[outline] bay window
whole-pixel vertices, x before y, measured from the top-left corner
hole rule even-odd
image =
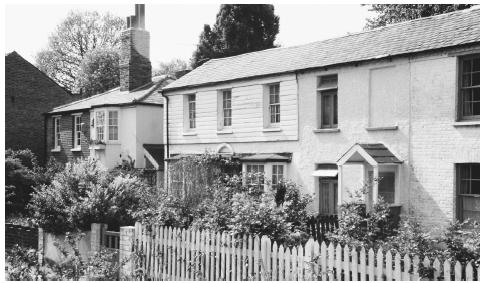
[[[74,137],[73,142],[73,148],[77,149],[81,148],[81,137],[82,133],[81,128],[81,121],[82,123],[81,115],[74,115],[73,117],[74,121],[73,136]]]
[[[60,117],[55,117],[53,118],[54,138],[54,149],[60,149],[61,144],[60,143]]]
[[[108,111],[108,139],[111,141],[117,141],[118,139],[118,111]]]
[[[104,141],[105,120],[105,112],[103,111],[96,111],[95,114],[95,120],[96,140],[98,141]]]

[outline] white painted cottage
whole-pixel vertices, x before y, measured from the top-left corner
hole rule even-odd
[[[275,182],[282,177],[294,180],[317,197],[312,210],[322,214],[336,214],[338,205],[347,199],[349,192],[359,188],[374,177],[382,177],[381,181],[372,183],[367,200],[368,205],[379,195],[395,206],[401,206],[403,213],[414,212],[424,223],[441,225],[455,219],[479,218],[480,203],[479,172],[480,148],[479,94],[480,8],[475,8],[411,21],[300,46],[277,48],[220,59],[213,59],[162,89],[162,93],[168,98],[165,112],[167,156],[172,157],[182,154],[199,154],[207,150],[233,155],[243,161],[243,171],[262,172]]]

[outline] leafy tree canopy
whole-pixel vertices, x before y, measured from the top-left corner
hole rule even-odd
[[[447,13],[468,8],[474,5],[471,4],[372,4],[369,10],[378,13],[374,18],[367,19],[365,29],[371,29],[405,21]]]
[[[120,82],[119,73],[119,53],[117,49],[107,48],[97,48],[88,52],[83,59],[80,66],[76,87],[81,90],[82,94],[88,96],[104,92],[115,87],[119,86]]]
[[[49,38],[47,48],[39,52],[36,57],[36,63],[39,68],[58,83],[73,93],[78,93],[78,75],[82,61],[87,54],[92,50],[98,48],[119,48],[120,44],[120,33],[124,26],[123,18],[114,16],[109,13],[102,15],[97,12],[71,12],[68,15],[57,27],[53,33]]]
[[[200,66],[209,59],[225,57],[237,55],[244,53],[262,50],[275,47],[274,42],[279,31],[279,18],[274,12],[274,6],[266,4],[251,5],[243,4],[222,4],[218,13],[216,21],[213,27],[205,24],[203,31],[200,36],[199,42],[191,60],[191,63],[194,68]]]
[[[185,70],[189,67],[186,61],[179,59],[172,59],[171,61],[167,62],[161,62],[158,67],[159,68],[154,71],[154,75],[174,75],[176,72]]]

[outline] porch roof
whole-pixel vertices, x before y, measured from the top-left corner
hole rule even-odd
[[[356,143],[345,153],[341,156],[337,162],[338,165],[341,165],[347,162],[358,162],[365,161],[372,165],[383,164],[400,163],[404,162],[392,152],[382,143]]]
[[[255,154],[246,156],[239,158],[240,161],[245,162],[254,161],[275,162],[290,162],[291,160],[291,154],[275,153],[257,153],[259,154]]]

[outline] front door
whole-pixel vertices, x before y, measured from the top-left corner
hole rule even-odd
[[[338,188],[337,179],[319,178],[319,213],[323,215],[333,215],[337,214],[337,199],[338,195],[337,188]]]

